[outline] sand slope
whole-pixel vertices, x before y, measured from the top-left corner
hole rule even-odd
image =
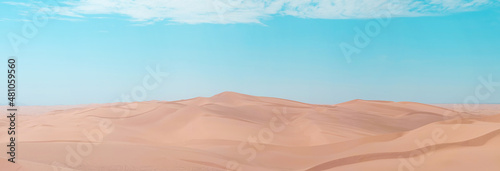
[[[225,170],[229,168],[244,170],[340,170],[345,171],[372,170],[388,171],[427,170],[471,170],[479,167],[483,170],[500,170],[500,111],[494,116],[496,107],[488,106],[488,115],[477,112],[455,112],[445,105],[435,106],[409,102],[396,102],[355,100],[335,105],[316,105],[275,98],[253,96],[229,92],[225,92],[212,97],[201,97],[187,100],[168,102],[158,101],[77,106],[73,108],[56,108],[43,114],[26,114],[19,117],[17,165],[7,163],[5,152],[1,154],[0,167],[4,170],[175,170]],[[5,147],[8,139],[6,134],[0,134],[1,145]],[[8,123],[4,119],[0,121],[1,129],[6,129]]]

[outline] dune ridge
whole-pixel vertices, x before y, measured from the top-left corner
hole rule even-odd
[[[31,107],[19,118],[18,153],[18,164],[12,164],[6,161],[6,154],[1,155],[0,167],[10,170],[142,170],[233,170],[227,168],[236,168],[242,170],[298,170],[373,170],[377,171],[436,170],[464,170],[476,167],[481,167],[491,171],[500,169],[500,112],[496,112],[497,108],[491,105],[474,112],[455,111],[447,105],[433,105],[410,102],[401,102],[354,100],[334,105],[317,105],[276,98],[254,96],[231,92],[225,92],[214,96],[167,102],[159,101],[101,104],[43,108],[42,112],[36,112],[36,107]],[[482,161],[469,161],[465,156],[477,156]],[[7,144],[6,134],[0,134],[2,146]],[[0,123],[1,128],[7,127],[7,122],[3,119]],[[102,129],[103,123],[113,129]],[[425,162],[413,162],[418,158]]]

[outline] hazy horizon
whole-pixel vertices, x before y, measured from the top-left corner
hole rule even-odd
[[[244,93],[233,92],[231,91],[225,91],[220,93],[215,94],[212,96],[200,96],[183,99],[171,100],[155,100],[135,101],[125,102],[123,103],[138,102],[152,102],[156,101],[163,102],[169,102],[182,101],[189,100],[200,97],[208,98],[224,93],[228,92],[242,94]],[[74,106],[85,105],[102,104],[106,104],[119,103],[117,102],[110,102],[108,103],[85,103],[77,104],[49,105],[30,105],[18,104],[18,106]],[[337,103],[327,104],[319,104],[309,103],[307,104],[322,105],[335,105],[343,103],[357,100],[368,101],[377,101],[398,102],[412,102],[414,101],[392,101],[388,100],[368,99],[354,99],[346,101]],[[423,103],[421,104],[440,105],[455,105],[474,104],[472,103]],[[282,99],[287,100],[304,103],[308,103],[306,102],[298,101],[298,100],[279,98],[281,97],[261,96],[254,95],[248,94],[243,94],[258,97],[266,97]],[[500,103],[479,103],[479,105],[495,105],[500,104]],[[0,105],[1,106],[3,107],[8,106],[4,104]],[[414,102],[416,103],[422,103],[420,102]]]

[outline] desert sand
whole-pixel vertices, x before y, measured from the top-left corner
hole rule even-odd
[[[251,96],[232,92],[225,92],[218,95],[171,102],[157,101],[92,105],[43,107],[39,106],[23,107],[18,117],[17,148],[16,164],[8,163],[6,152],[1,153],[0,170],[53,171],[77,170],[90,171],[120,170],[131,171],[214,171],[229,170],[252,171],[317,171],[321,170],[344,171],[437,171],[445,170],[464,171],[476,170],[487,171],[500,171],[500,105],[480,105],[476,111],[455,110],[453,106],[445,104],[431,105],[409,102],[370,101],[356,100],[334,105],[316,105],[276,98]],[[1,146],[7,151],[8,136],[5,132],[0,136]],[[5,118],[0,121],[1,129],[6,131],[9,124]]]

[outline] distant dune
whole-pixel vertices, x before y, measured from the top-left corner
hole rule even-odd
[[[66,170],[98,171],[111,170],[140,171],[189,171],[193,170],[210,171],[235,170],[248,171],[303,171],[307,170],[358,171],[437,171],[445,170],[462,171],[478,170],[485,171],[500,171],[500,105],[483,105],[476,111],[457,111],[450,105],[431,105],[409,102],[369,101],[355,100],[335,105],[316,105],[276,98],[253,96],[231,92],[225,92],[218,95],[171,102],[159,101],[52,107],[33,106],[24,108],[24,115],[18,116],[18,156],[16,164],[8,163],[6,153],[2,152],[0,163],[1,170],[27,170],[31,171]],[[2,133],[0,139],[6,152],[8,140],[7,133]],[[3,118],[0,122],[1,128],[6,131],[9,123]]]

